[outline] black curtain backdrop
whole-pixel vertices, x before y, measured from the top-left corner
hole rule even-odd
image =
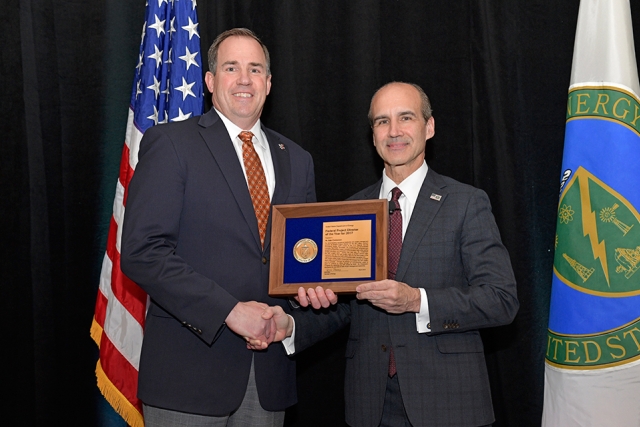
[[[371,95],[379,86],[394,79],[420,84],[432,99],[437,135],[427,144],[427,162],[432,169],[484,189],[492,200],[494,212],[517,276],[521,309],[513,325],[483,331],[498,427],[538,426],[541,420],[545,348],[556,211],[567,97],[579,0],[557,1],[469,0],[447,1],[403,0],[297,1],[201,0],[198,9],[203,53],[218,33],[236,26],[250,27],[265,41],[272,55],[273,87],[262,116],[265,123],[302,144],[315,158],[318,201],[341,200],[381,177],[382,165],[374,150],[366,116]],[[0,73],[3,83],[0,123],[4,141],[0,145],[2,240],[0,299],[3,317],[3,418],[13,425],[48,426],[54,424],[80,426],[118,425],[108,420],[93,375],[98,352],[89,334],[123,142],[132,80],[144,17],[144,1],[2,0]],[[299,404],[287,411],[286,426],[343,426],[343,380],[345,331],[299,355]],[[640,5],[632,4],[633,20],[640,27]]]

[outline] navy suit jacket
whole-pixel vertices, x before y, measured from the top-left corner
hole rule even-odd
[[[296,402],[295,365],[280,345],[258,352],[247,351],[245,341],[225,326],[225,318],[239,301],[259,301],[289,309],[285,299],[269,298],[268,291],[271,220],[268,225],[264,251],[261,247],[256,217],[241,166],[226,129],[213,108],[207,114],[180,122],[152,127],[146,131],[140,145],[139,162],[129,187],[122,239],[122,271],[144,289],[150,297],[139,369],[138,397],[146,404],[183,412],[219,416],[228,414],[239,406],[244,396],[253,356],[259,398],[264,410],[282,410]],[[272,204],[312,202],[316,201],[313,162],[310,154],[282,135],[263,127],[271,151],[276,181]]]
[[[389,314],[365,301],[353,298],[323,312],[299,309],[293,312],[296,323],[296,353],[350,323],[350,331],[346,352],[345,392],[346,420],[351,426],[378,426],[381,418],[387,379],[390,345],[394,348],[399,385],[408,418],[413,426],[456,427],[488,425],[494,421],[488,376],[479,329],[511,323],[519,306],[516,294],[516,285],[508,253],[502,244],[487,195],[483,191],[440,175],[430,168],[421,189],[404,238],[396,279],[416,288],[425,288],[428,299],[431,333],[417,333],[416,313]],[[381,181],[354,195],[351,199],[378,199]]]

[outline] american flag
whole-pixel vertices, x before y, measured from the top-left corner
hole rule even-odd
[[[119,176],[108,237],[106,252],[103,262],[95,311],[90,333],[100,350],[96,371],[98,387],[107,400],[129,425],[139,427],[144,425],[141,402],[136,398],[139,359],[144,327],[147,302],[147,294],[120,271],[121,228],[125,210],[128,185],[133,175],[138,159],[139,144],[146,129],[157,124],[183,120],[203,113],[203,90],[200,40],[195,0],[152,0],[146,6],[146,16],[135,74]]]

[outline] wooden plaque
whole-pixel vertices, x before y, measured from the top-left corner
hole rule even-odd
[[[269,288],[269,296],[295,296],[300,285],[305,288],[320,286],[338,293],[354,293],[357,284],[387,279],[388,203],[386,199],[353,201],[278,205],[272,206],[271,256]]]

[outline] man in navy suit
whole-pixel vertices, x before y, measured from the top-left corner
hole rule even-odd
[[[296,403],[295,365],[281,346],[272,346],[258,352],[247,351],[246,338],[258,338],[267,343],[274,339],[274,322],[260,317],[267,306],[277,306],[289,310],[286,300],[270,298],[268,293],[270,239],[270,213],[255,205],[249,189],[254,169],[262,169],[263,194],[271,204],[312,202],[316,200],[313,164],[310,154],[292,141],[261,125],[260,116],[271,87],[271,76],[268,49],[250,30],[234,29],[219,35],[209,50],[209,70],[204,78],[212,97],[214,108],[203,116],[150,128],[142,139],[136,171],[129,187],[122,241],[122,271],[145,290],[150,297],[139,369],[138,397],[144,402],[145,426],[282,426],[285,408]],[[244,157],[252,144],[260,166],[245,166]]]
[[[518,309],[515,281],[508,253],[503,245],[485,192],[436,173],[425,162],[425,142],[435,134],[435,123],[428,97],[418,85],[394,82],[381,87],[372,98],[369,114],[374,144],[385,165],[381,180],[353,196],[352,200],[386,198],[402,213],[402,242],[397,269],[390,272],[391,279],[358,285],[356,297],[326,309],[338,300],[332,290],[300,288],[298,298],[302,306],[325,307],[323,311],[293,310],[293,321],[278,308],[268,310],[263,317],[277,319],[278,329],[289,337],[283,342],[289,353],[299,352],[350,323],[346,354],[345,390],[346,420],[350,426],[402,426],[465,427],[490,425],[494,420],[488,376],[479,329],[511,323]]]

